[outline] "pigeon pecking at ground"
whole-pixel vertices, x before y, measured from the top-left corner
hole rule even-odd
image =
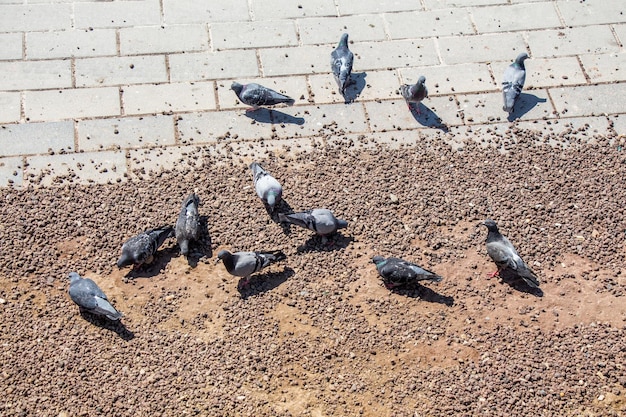
[[[132,237],[125,242],[122,247],[122,253],[117,263],[118,268],[120,268],[133,264],[136,269],[143,264],[147,264],[151,263],[156,252],[166,239],[174,234],[174,229],[170,226],[165,226],[155,229],[148,230],[136,236]]]
[[[343,95],[345,95],[345,91],[350,82],[351,74],[353,65],[354,57],[353,53],[349,50],[348,43],[348,34],[344,33],[341,38],[337,47],[332,51],[330,63],[335,80],[339,88],[339,92]]]
[[[535,288],[539,288],[539,282],[537,276],[528,266],[519,255],[514,247],[508,239],[499,232],[497,225],[494,220],[488,219],[481,223],[481,224],[487,227],[488,231],[486,242],[486,246],[488,254],[496,264],[498,268],[491,276],[501,275],[505,271],[524,280],[528,286]]]
[[[419,109],[419,104],[424,98],[428,97],[428,92],[427,88],[425,84],[426,79],[424,76],[420,76],[416,84],[411,85],[407,84],[403,84],[400,88],[400,92],[406,101],[411,110],[411,103],[417,104],[416,110],[418,114],[422,114]]]
[[[245,111],[253,111],[265,106],[273,106],[279,104],[284,103],[290,106],[294,104],[295,100],[290,97],[263,86],[255,83],[243,84],[233,82],[230,88],[234,91],[241,102],[252,107],[253,108]]]
[[[244,283],[239,286],[242,287],[248,285],[249,277],[252,274],[259,271],[272,263],[286,259],[286,255],[280,250],[268,252],[263,252],[259,251],[253,252],[239,252],[231,253],[226,250],[221,250],[217,255],[216,263],[221,260],[229,274],[239,277],[244,278]]]
[[[442,277],[417,265],[399,258],[391,257],[386,259],[379,255],[372,257],[372,260],[376,267],[386,287],[390,289],[401,286],[408,286],[424,280],[429,280],[435,282],[440,282]]]
[[[89,312],[97,315],[104,316],[111,320],[116,321],[120,319],[123,315],[114,308],[109,302],[107,297],[94,281],[88,278],[81,278],[79,274],[72,271],[69,275],[70,285],[68,291],[69,295],[73,302],[77,304],[81,308]]]
[[[279,222],[294,224],[303,228],[306,228],[322,236],[326,236],[334,233],[339,229],[346,228],[348,224],[345,220],[337,219],[331,211],[327,209],[321,209],[317,208],[297,213],[286,214],[280,213],[278,215]]]
[[[189,243],[192,241],[197,241],[200,234],[200,219],[198,211],[199,202],[199,198],[195,193],[191,193],[184,201],[178,218],[175,227],[175,233],[176,239],[179,245],[181,254],[187,256],[189,253]]]
[[[506,68],[503,79],[503,95],[504,103],[503,110],[509,113],[513,112],[515,103],[520,95],[525,82],[526,72],[524,62],[529,56],[524,52],[519,54],[513,63]]]
[[[282,197],[282,185],[257,162],[252,162],[249,167],[252,171],[255,190],[258,196],[269,208],[271,213],[273,213],[276,206],[280,201]]]

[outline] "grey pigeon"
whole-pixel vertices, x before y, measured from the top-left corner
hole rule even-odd
[[[167,238],[173,235],[174,229],[170,226],[165,226],[155,229],[148,230],[136,236],[132,237],[125,242],[122,247],[122,253],[117,263],[118,268],[134,264],[134,267],[138,267],[145,263],[146,264],[152,263],[154,254]]]
[[[486,242],[486,246],[488,254],[496,264],[498,268],[492,275],[493,276],[507,272],[524,280],[528,286],[535,288],[539,288],[539,282],[537,276],[528,266],[519,255],[514,247],[508,239],[499,232],[497,225],[494,220],[488,219],[481,223],[481,224],[487,227],[488,231]]]
[[[258,196],[263,202],[269,206],[271,212],[273,212],[276,206],[280,202],[282,195],[282,185],[257,162],[252,162],[249,167],[252,171],[255,190]]]
[[[525,59],[530,57],[524,52],[519,54],[513,63],[506,68],[503,79],[503,95],[504,103],[503,110],[509,113],[512,113],[514,108],[515,103],[520,95],[525,82],[526,72],[524,62]]]
[[[386,259],[379,255],[372,257],[372,260],[376,267],[386,287],[390,289],[400,286],[406,286],[414,284],[419,281],[428,280],[435,282],[440,282],[442,277],[417,265],[399,258],[391,257]]]
[[[123,315],[114,308],[109,302],[107,297],[94,281],[88,278],[81,278],[79,274],[72,271],[69,275],[70,285],[68,291],[70,298],[81,308],[89,312],[97,315],[104,316],[111,320],[116,321],[120,319]]]
[[[234,81],[230,88],[234,91],[241,102],[252,107],[252,110],[256,110],[261,107],[266,106],[271,106],[284,103],[290,106],[294,104],[295,100],[290,97],[263,86],[255,83],[251,83],[243,85]]]
[[[195,193],[191,193],[183,202],[181,211],[177,220],[175,228],[175,235],[180,248],[181,255],[188,255],[189,251],[189,245],[190,241],[197,241],[200,234],[200,219],[198,211],[199,198]]]
[[[268,252],[262,252],[258,251],[252,252],[239,252],[231,253],[226,250],[221,250],[217,255],[216,263],[221,260],[229,274],[235,276],[244,278],[243,286],[248,285],[249,276],[254,273],[259,271],[272,263],[286,259],[286,255],[280,250]]]
[[[400,92],[406,101],[410,110],[411,106],[411,103],[417,104],[417,108],[416,110],[418,114],[422,114],[419,109],[419,104],[424,98],[428,97],[428,92],[427,88],[425,84],[426,79],[424,76],[420,76],[416,84],[411,85],[407,84],[403,84],[400,88]]]
[[[279,213],[278,216],[279,222],[284,223],[290,223],[310,230],[321,236],[326,236],[334,233],[339,229],[346,228],[348,224],[345,220],[337,219],[330,210],[317,208],[297,213],[287,214]]]
[[[341,38],[337,47],[332,51],[330,63],[335,80],[339,88],[339,92],[343,95],[345,95],[345,90],[350,83],[350,79],[353,65],[354,57],[353,53],[349,50],[348,43],[348,34],[344,33]]]

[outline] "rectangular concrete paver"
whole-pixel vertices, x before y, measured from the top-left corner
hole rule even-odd
[[[586,79],[576,57],[559,57],[557,58],[537,58],[526,60],[526,79],[525,88],[533,87],[535,88],[567,85],[586,84]],[[511,62],[502,62],[500,63],[493,63],[492,67],[502,71],[498,75],[503,74],[505,69]]]
[[[190,114],[182,116],[182,120],[178,120],[177,125],[179,132],[179,137],[182,144],[192,144],[215,143],[230,140],[247,140],[269,138],[272,136],[272,127],[271,123],[265,123],[257,122],[253,116],[243,111],[223,111],[219,112],[206,112]]]
[[[441,36],[445,36],[475,33],[468,11],[463,9],[439,9],[441,10],[395,13],[390,13],[383,15],[387,23],[390,36],[393,39],[400,39],[422,37]]]
[[[297,74],[308,74],[326,72],[330,72],[330,54],[333,48],[326,46],[308,46],[289,48],[263,49],[259,51],[264,76],[294,75]]]
[[[399,80],[396,70],[385,70],[381,71],[353,72],[352,77],[354,83],[350,85],[346,91],[346,98],[350,100],[365,101],[398,97]],[[338,91],[338,87],[332,74],[318,74],[309,76],[312,94],[315,103],[345,103],[344,97]]]
[[[266,20],[303,17],[326,16],[337,16],[337,10],[333,0],[310,0],[303,2],[295,1],[273,0],[250,0],[251,8],[251,12],[254,20]]]
[[[133,84],[167,82],[167,73],[164,56],[155,55],[153,56],[111,57],[77,59],[75,65],[75,71],[76,87],[108,86],[112,85]]]
[[[126,114],[138,114],[180,112],[204,110],[213,110],[216,108],[214,88],[214,82],[197,82],[195,83],[179,83],[148,85],[132,85],[123,87],[123,95],[124,109]]]
[[[46,154],[50,151],[55,152],[74,150],[74,126],[72,121],[65,121],[63,122],[53,122],[37,123],[15,124],[3,125],[0,129],[0,157],[11,156],[35,154]]]
[[[353,103],[351,104],[330,104],[289,108],[284,110],[285,116],[278,114],[273,115],[277,135],[282,138],[292,138],[315,135],[329,131],[331,125],[334,131],[342,130],[348,133],[359,133],[367,131],[367,125],[364,110],[361,103]]]
[[[423,9],[419,0],[361,0],[357,1],[349,0],[337,0],[340,15],[392,12],[416,10],[420,10]]]
[[[353,49],[355,55],[354,66],[354,70],[362,70],[396,68],[420,66],[436,65],[440,64],[439,58],[432,39],[419,39],[415,40],[401,40],[378,42],[363,42],[355,45]]]
[[[23,54],[23,50],[22,33],[0,33],[0,60],[10,60],[21,59]]]
[[[458,96],[460,107],[463,112],[466,123],[493,123],[510,121],[508,113],[503,110],[503,97],[501,93],[486,93],[484,94],[462,95]],[[554,110],[548,96],[546,90],[531,90],[533,91],[523,92],[515,105],[513,114],[514,118],[518,120],[547,118],[554,117]]]
[[[172,82],[185,81],[198,81],[202,80],[247,77],[254,77],[259,75],[259,71],[258,67],[256,54],[254,50],[232,50],[228,51],[221,51],[210,53],[190,53],[169,55],[170,75]]]
[[[546,57],[570,55],[593,53],[597,53],[618,52],[620,48],[611,31],[609,26],[596,26],[580,27],[552,30],[529,31],[526,35],[531,52],[531,57]]]
[[[119,30],[120,48],[121,55],[148,54],[182,52],[191,52],[195,51],[208,50],[208,32],[206,25],[198,24],[193,24],[189,25],[155,26],[124,28]]]
[[[551,120],[549,124],[526,121],[518,122],[516,126],[522,129],[532,130],[546,135],[551,134],[562,135],[566,134],[570,137],[574,137],[588,140],[595,135],[605,135],[609,133],[609,120],[605,117],[585,117],[583,118],[567,118]]]
[[[550,94],[555,104],[557,111],[563,116],[569,117],[624,113],[626,112],[626,108],[624,107],[623,98],[626,94],[626,83],[608,84],[592,86],[568,87],[550,89]]]
[[[271,21],[239,22],[237,24],[227,23],[213,23],[210,28],[213,48],[218,50],[244,48],[261,47],[294,46],[298,45],[298,39],[294,21],[288,20],[273,20]]]
[[[43,31],[69,29],[71,28],[72,5],[68,4],[34,4],[30,5],[22,4],[17,5],[11,4],[2,4],[0,7],[0,27],[2,32],[37,31]]]
[[[175,136],[173,116],[158,115],[157,116],[134,117],[107,119],[84,120],[78,121],[78,148],[83,151],[114,150],[145,147],[175,145]]]
[[[585,1],[559,0],[556,3],[564,20],[566,25],[571,26],[610,23],[624,22],[624,17],[626,14],[626,2],[621,0]]]
[[[580,55],[580,59],[586,72],[592,82],[626,81],[626,53],[622,52],[623,53],[600,54],[592,54]]]
[[[444,128],[444,125],[457,125],[462,123],[456,102],[446,97],[434,97],[425,99],[419,107],[420,112],[419,116],[415,111],[410,111],[405,101],[401,99],[389,101],[369,102],[365,104],[370,124],[372,131],[378,132],[385,131],[394,131],[402,129]]]
[[[244,21],[249,20],[248,0],[214,0],[208,1],[186,0],[163,0],[163,5],[164,23],[169,24],[203,23],[233,21]]]
[[[619,115],[614,115],[609,118],[612,124],[614,129],[618,135],[626,135],[626,114],[623,114]]]
[[[472,64],[465,64],[438,66],[407,68],[400,69],[400,73],[404,83],[411,84],[416,83],[420,75],[426,76],[426,85],[428,89],[429,95],[453,94],[457,93],[476,92],[483,92],[497,89],[500,87],[493,82],[488,64]]]
[[[253,83],[257,83],[293,98],[297,104],[307,103],[309,98],[306,78],[303,76],[295,76],[291,77],[255,78],[243,78],[235,80],[242,84]],[[217,92],[220,109],[246,109],[250,107],[239,101],[235,93],[231,89],[232,81],[228,80],[217,81]]]
[[[115,87],[104,87],[100,88],[90,88],[40,91],[29,91],[24,94],[24,109],[26,118],[32,121],[46,121],[104,116],[115,116],[120,114],[120,102],[119,89]]]
[[[18,122],[21,117],[21,94],[18,92],[0,92],[0,109],[3,109],[0,112],[0,123],[5,123]]]
[[[368,14],[364,15],[333,17],[326,17],[298,19],[296,22],[299,29],[300,38],[303,44],[323,44],[325,43],[336,44],[343,33],[349,33],[349,41],[365,41],[386,40],[385,25],[381,15]]]
[[[72,30],[48,32],[34,32],[26,34],[26,55],[28,59],[43,59],[73,57],[83,57],[117,55],[117,47],[116,34],[114,29],[103,29],[87,30],[83,29],[81,30]]]
[[[161,25],[161,18],[158,0],[144,0],[140,1],[124,1],[102,2],[78,2],[74,4],[74,15],[75,27],[80,29],[97,28],[122,27],[156,25]]]
[[[22,187],[23,181],[23,157],[7,157],[5,158],[0,158],[0,187],[4,187],[8,186],[18,188]]]
[[[442,37],[437,40],[442,59],[444,64],[477,63],[513,59],[521,52],[526,51],[525,42],[520,33],[502,33],[500,34],[492,34],[468,36]]]
[[[477,6],[507,4],[510,2],[507,0],[423,0],[425,4],[427,10],[432,9],[436,9],[456,7],[464,7]]]
[[[71,62],[68,60],[49,60],[45,61],[12,61],[0,62],[0,90],[8,91],[71,87],[72,83],[71,74]]]
[[[472,14],[473,18],[479,33],[500,32],[546,28],[555,28],[561,26],[561,22],[552,1],[547,2],[537,3],[530,6],[525,4],[515,5],[505,5],[488,7],[472,8]]]

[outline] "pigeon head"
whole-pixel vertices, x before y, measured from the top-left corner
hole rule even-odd
[[[379,255],[377,255],[372,258],[372,262],[375,264],[378,264],[385,261],[385,258]]]
[[[424,84],[426,80],[425,76],[420,76],[418,79],[417,83],[418,85],[422,85]]]
[[[348,37],[349,37],[348,33],[343,33],[341,37],[339,43],[340,46],[344,46],[347,47],[348,43]]]
[[[497,232],[499,230],[495,221],[490,219],[485,219],[481,224],[487,227],[488,230],[491,231]]]
[[[129,265],[133,264],[134,262],[130,254],[126,253],[122,253],[122,254],[117,263],[118,268],[122,268]]]
[[[524,60],[528,59],[529,57],[527,53],[525,52],[523,52],[519,54],[515,60],[515,64],[516,63],[521,66],[523,66]]]
[[[277,193],[273,190],[270,190],[267,195],[267,204],[273,209],[275,206],[279,197]]]
[[[234,81],[231,85],[231,90],[232,90],[239,96],[243,88],[243,85],[239,83],[235,82]]]
[[[81,279],[80,275],[78,273],[74,272],[70,272],[68,275],[69,281],[70,279],[70,284],[75,282]]]
[[[180,249],[180,253],[185,256],[188,255],[189,251],[189,241],[187,240],[181,240],[179,243]]]
[[[342,219],[337,219],[337,228],[340,229],[346,228],[348,225],[347,221]]]
[[[227,259],[231,257],[232,256],[230,252],[226,250],[220,250],[217,255],[216,263],[220,261],[219,260]]]

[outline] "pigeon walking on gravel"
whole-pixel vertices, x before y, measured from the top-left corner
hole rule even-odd
[[[420,281],[429,280],[435,282],[440,282],[442,277],[417,265],[399,258],[391,257],[386,259],[379,255],[372,257],[372,260],[376,267],[386,287],[390,289],[401,286],[413,285]]]
[[[330,210],[317,208],[297,213],[286,214],[280,213],[278,215],[279,222],[293,224],[310,230],[321,236],[326,236],[335,233],[339,229],[347,228],[348,223],[344,220],[336,218]]]
[[[488,231],[486,242],[486,246],[488,254],[496,264],[498,268],[491,276],[501,275],[504,272],[508,272],[524,280],[528,286],[535,288],[539,288],[539,282],[536,275],[523,260],[509,240],[499,232],[497,225],[494,220],[488,219],[481,223],[481,224],[487,227]]]
[[[520,95],[525,82],[526,72],[524,62],[529,56],[524,52],[519,54],[513,63],[506,68],[503,79],[503,95],[504,103],[503,110],[509,113],[513,112],[515,103]]]
[[[428,97],[428,92],[427,88],[425,84],[426,79],[424,76],[420,76],[416,84],[411,85],[407,84],[403,84],[400,88],[400,92],[406,101],[410,110],[412,103],[417,105],[416,110],[418,114],[422,114],[419,109],[419,104],[424,98]]]
[[[351,74],[353,65],[354,57],[353,53],[349,50],[348,43],[348,34],[344,33],[341,38],[337,47],[332,52],[330,61],[332,72],[341,94],[345,96],[345,91],[351,80]]]
[[[136,236],[132,237],[125,242],[122,247],[122,253],[117,263],[118,268],[120,268],[133,264],[135,269],[144,264],[150,264],[153,260],[154,255],[158,249],[166,239],[174,234],[174,229],[170,226],[165,226],[155,229],[148,230]]]
[[[70,285],[68,291],[70,298],[81,308],[91,313],[106,317],[111,320],[116,321],[120,319],[123,315],[112,306],[107,297],[94,281],[88,278],[81,278],[79,274],[72,271],[69,275]]]
[[[276,206],[280,201],[282,196],[282,185],[257,162],[252,162],[249,167],[252,171],[255,190],[258,196],[269,208],[270,213],[273,213]]]
[[[254,83],[244,84],[233,82],[230,88],[234,91],[241,102],[252,107],[253,108],[245,111],[253,111],[265,106],[273,106],[279,104],[284,103],[290,106],[294,104],[295,100],[290,97],[258,84]]]
[[[273,263],[286,259],[286,255],[280,250],[268,252],[239,252],[231,253],[226,250],[221,250],[217,255],[216,263],[221,260],[229,274],[245,279],[241,287],[248,286],[249,276]]]
[[[197,241],[200,234],[200,219],[198,211],[199,202],[199,198],[195,193],[191,193],[183,202],[181,211],[177,220],[175,228],[175,233],[176,239],[179,245],[181,254],[187,256],[189,253],[189,243],[192,241]]]

